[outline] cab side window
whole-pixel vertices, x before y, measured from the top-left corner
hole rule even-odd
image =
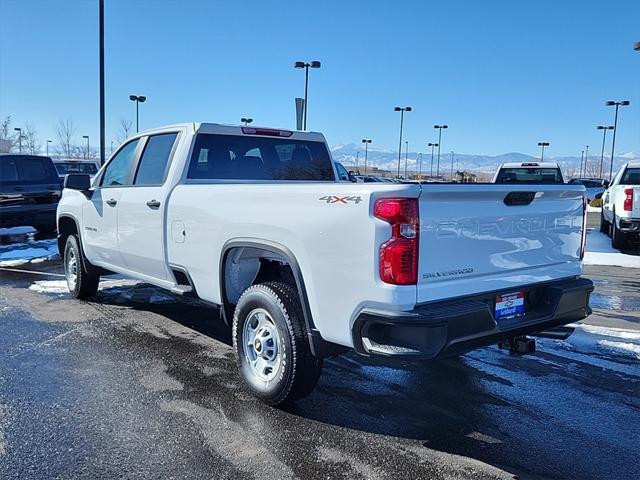
[[[127,185],[131,185],[131,171],[135,156],[136,150],[140,139],[135,139],[124,146],[108,164],[102,177],[101,186],[105,187]]]
[[[162,185],[164,182],[169,161],[177,135],[177,133],[169,133],[167,134],[154,135],[149,137],[145,146],[139,164],[136,176],[134,181],[134,185]]]

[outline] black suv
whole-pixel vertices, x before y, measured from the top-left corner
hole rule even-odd
[[[16,154],[0,154],[0,227],[31,226],[42,232],[53,232],[56,227],[56,210],[61,194],[61,187],[57,171],[50,157]]]

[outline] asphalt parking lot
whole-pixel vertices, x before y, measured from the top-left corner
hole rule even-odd
[[[305,478],[428,478],[432,479],[501,478],[634,479],[639,477],[640,439],[640,269],[587,265],[584,274],[597,284],[591,303],[594,311],[567,341],[540,339],[536,356],[515,357],[494,347],[471,352],[459,358],[423,364],[372,364],[353,354],[327,360],[318,388],[308,398],[282,410],[265,406],[244,392],[235,367],[229,333],[219,321],[216,310],[192,300],[181,299],[146,284],[107,278],[94,302],[79,302],[68,297],[52,238],[20,234],[0,238],[0,251],[30,251],[39,261],[4,263],[0,277],[0,478]]]

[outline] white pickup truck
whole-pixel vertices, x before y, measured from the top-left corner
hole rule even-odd
[[[622,165],[615,175],[602,197],[603,201],[600,228],[601,232],[610,234],[613,248],[624,248],[634,243],[640,249],[640,162],[629,162]]]
[[[576,321],[588,316],[592,282],[581,277],[585,235],[584,186],[552,185],[352,183],[339,181],[325,138],[319,133],[201,123],[177,125],[140,133],[123,144],[89,184],[89,176],[68,174],[58,212],[59,249],[63,258],[69,290],[78,299],[96,295],[100,275],[115,272],[218,305],[224,321],[231,325],[239,369],[251,392],[273,405],[300,398],[314,389],[325,357],[354,349],[359,355],[415,359],[441,358]]]

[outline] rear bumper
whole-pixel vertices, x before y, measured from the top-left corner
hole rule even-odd
[[[35,206],[31,205],[27,206],[0,208],[0,227],[31,226],[37,225],[56,226],[56,214],[58,203]]]
[[[421,305],[409,312],[395,312],[365,309],[357,317],[352,329],[353,343],[357,353],[368,356],[397,357],[405,359],[429,359],[457,355],[476,348],[490,345],[511,337],[533,333],[581,320],[590,314],[589,297],[594,287],[590,280],[581,278],[517,288],[510,291],[493,292],[465,298]],[[526,315],[496,321],[494,315],[496,294],[513,292],[515,290],[526,291]]]

